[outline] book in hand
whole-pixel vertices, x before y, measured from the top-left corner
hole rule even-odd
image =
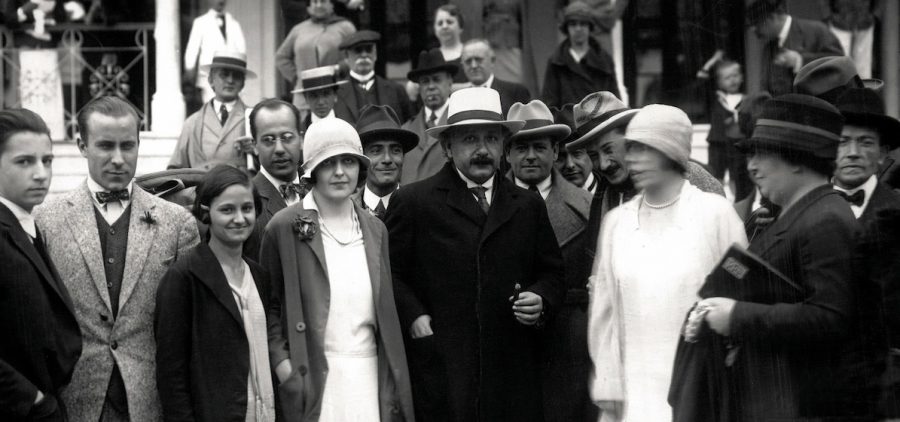
[[[730,298],[739,301],[764,304],[785,303],[795,303],[803,300],[805,293],[803,289],[783,274],[757,256],[735,244],[730,247],[711,273],[707,277],[698,294],[701,298],[718,297]]]

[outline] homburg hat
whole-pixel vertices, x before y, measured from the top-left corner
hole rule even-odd
[[[419,59],[415,68],[411,70],[407,73],[407,78],[415,83],[422,76],[440,72],[446,72],[453,76],[459,72],[459,67],[454,63],[450,63],[446,61],[438,48],[420,52]]]
[[[812,96],[799,94],[785,94],[768,101],[764,105],[757,119],[753,134],[749,139],[739,142],[736,146],[744,152],[750,152],[756,149],[790,152],[827,160],[835,160],[838,143],[841,135],[844,119],[837,108],[826,101]]]

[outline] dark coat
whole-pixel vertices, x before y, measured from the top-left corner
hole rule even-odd
[[[808,294],[801,302],[769,305],[737,301],[731,316],[731,338],[739,347],[733,368],[735,399],[734,410],[741,420],[753,421],[780,418],[835,416],[845,415],[848,395],[839,363],[843,345],[848,342],[854,315],[855,276],[854,271],[854,250],[861,230],[847,203],[827,184],[811,191],[788,209],[750,243],[749,251],[759,256],[802,288]]]
[[[792,23],[782,48],[796,51],[803,57],[803,65],[821,57],[832,56],[840,56],[844,55],[842,48],[838,40],[825,24],[821,22],[792,17]],[[779,52],[778,39],[769,41],[763,48],[762,65],[762,88],[775,96],[791,93],[795,74],[792,68],[774,65],[773,60]]]
[[[542,297],[548,311],[558,310],[562,303],[563,268],[561,255],[543,202],[532,193],[501,177],[495,177],[494,194],[489,214],[485,215],[452,164],[448,163],[433,177],[405,186],[394,194],[385,220],[390,232],[391,260],[402,327],[407,333],[413,321],[423,315],[431,315],[434,335],[409,341],[408,346],[417,414],[422,420],[479,421],[543,421],[542,409],[538,330],[516,322],[509,300],[517,283]]]
[[[59,400],[59,391],[69,382],[82,349],[81,335],[70,297],[46,251],[40,251],[31,242],[13,213],[5,205],[0,204],[0,300],[0,360],[0,421],[20,421],[33,420],[28,416],[39,390],[47,397],[48,405]],[[56,413],[57,419],[64,416],[60,413]]]
[[[374,78],[373,88],[377,99],[376,104],[389,106],[396,112],[402,123],[412,118],[415,113],[404,87],[399,84],[377,75]],[[351,77],[350,82],[340,86],[337,92],[338,100],[334,107],[336,116],[344,116],[348,117],[351,124],[355,124],[359,117],[359,112],[362,107],[359,102],[357,90],[353,88],[357,85]]]
[[[543,87],[542,96],[543,101],[550,107],[560,107],[565,104],[570,103],[576,104],[589,94],[600,91],[608,91],[619,97],[619,93],[613,60],[594,39],[590,39],[590,48],[588,54],[577,64],[569,52],[570,42],[567,38],[548,61]]]
[[[244,243],[244,255],[255,261],[259,262],[259,251],[263,233],[266,226],[273,216],[279,211],[287,206],[286,202],[277,188],[260,172],[251,180],[260,197],[261,203],[261,209],[257,218],[253,233]]]
[[[248,341],[240,313],[220,263],[206,243],[201,243],[186,256],[173,264],[162,279],[157,292],[155,317],[156,359],[156,373],[163,416],[166,421],[244,421],[246,417],[248,377],[250,373],[250,359]],[[264,307],[268,306],[269,279],[259,265],[248,259],[249,267]]]
[[[505,81],[495,77],[490,87],[495,90],[500,94],[501,106],[502,113],[505,118],[511,106],[517,102],[525,104],[531,101],[531,95],[526,87],[517,83]]]
[[[293,228],[294,220],[302,217],[311,221],[319,221],[316,211],[304,209],[302,201],[284,209],[274,216],[265,230],[260,256],[262,265],[269,273],[273,283],[271,291],[271,305],[268,312],[270,360],[273,368],[286,359],[291,359],[293,371],[289,378],[278,386],[278,395],[282,409],[291,420],[314,422],[319,418],[324,390],[328,375],[328,365],[324,348],[326,322],[329,314],[330,292],[327,265],[342,265],[335,262],[327,263],[320,229],[308,240],[300,240]],[[383,422],[414,421],[412,397],[402,334],[394,301],[394,284],[391,278],[391,265],[388,253],[388,234],[382,222],[367,211],[355,206],[363,236],[367,263],[373,292],[377,325],[378,379],[380,418]],[[300,345],[306,343],[305,353]]]

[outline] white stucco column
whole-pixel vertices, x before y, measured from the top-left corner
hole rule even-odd
[[[166,137],[179,135],[185,118],[185,106],[181,88],[181,63],[179,55],[181,51],[179,43],[179,0],[156,0],[156,25],[154,33],[155,43],[155,67],[156,89],[151,102],[152,115],[151,128],[155,134]]]

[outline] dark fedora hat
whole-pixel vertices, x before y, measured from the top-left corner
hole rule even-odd
[[[881,142],[893,148],[900,146],[897,137],[900,132],[900,121],[885,114],[883,101],[877,93],[867,88],[853,88],[845,91],[837,100],[836,106],[845,119],[845,124],[877,129],[881,135]]]
[[[381,38],[380,33],[370,30],[360,30],[347,37],[339,46],[340,50],[350,49],[358,45],[367,44],[376,44]]]
[[[407,78],[412,81],[416,81],[422,76],[439,72],[446,72],[453,76],[458,73],[459,69],[458,65],[445,61],[443,56],[439,49],[435,48],[430,50],[420,52],[419,58],[415,69],[411,70],[407,73]]]
[[[832,160],[836,158],[838,143],[841,135],[844,119],[836,107],[823,100],[812,96],[800,94],[785,94],[768,101],[764,105],[757,119],[753,134],[748,140],[739,142],[736,146],[745,153],[760,149],[781,152],[789,152],[821,159]]]
[[[419,141],[419,137],[416,133],[402,128],[398,117],[394,110],[389,106],[383,105],[370,105],[363,106],[360,112],[360,115],[356,123],[356,129],[359,135],[364,149],[367,142],[387,139],[394,140],[400,143],[405,154],[416,147]]]
[[[838,97],[847,89],[864,87],[864,82],[858,75],[858,71],[855,64],[851,58],[844,56],[829,56],[810,61],[799,70],[793,81],[793,89],[795,93],[814,96],[834,104]]]

